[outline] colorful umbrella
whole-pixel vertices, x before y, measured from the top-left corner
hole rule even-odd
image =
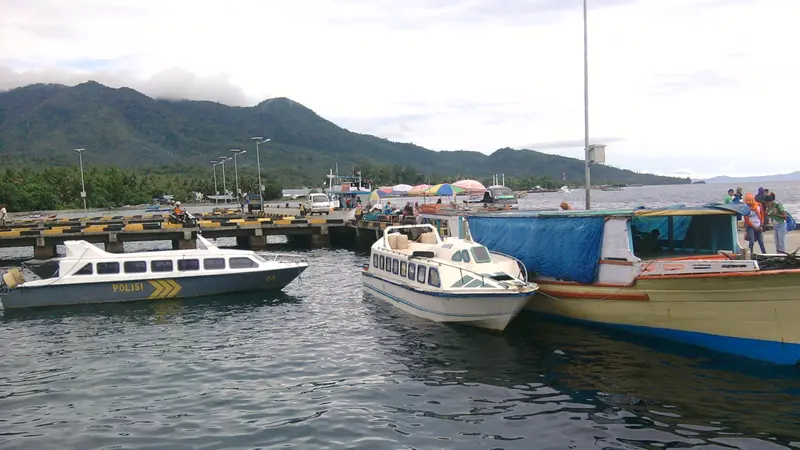
[[[376,190],[371,193],[370,197],[370,201],[377,201],[391,194],[391,188],[382,188]]]
[[[405,184],[400,184],[393,186],[391,189],[392,193],[397,194],[405,194],[409,192],[412,188],[412,186]]]
[[[465,189],[468,193],[473,194],[483,194],[486,190],[485,186],[481,183],[475,180],[468,179],[466,180],[461,180],[454,183],[453,182],[453,186]]]
[[[412,196],[418,196],[423,195],[424,191],[430,187],[430,185],[426,184],[421,184],[415,186],[411,189],[408,191],[407,195]]]
[[[466,190],[462,188],[447,183],[439,184],[430,187],[422,193],[430,195],[447,196],[451,196],[459,194],[466,192]]]

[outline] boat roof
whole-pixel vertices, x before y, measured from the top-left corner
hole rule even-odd
[[[172,257],[202,252],[205,253],[212,251],[216,254],[221,255],[239,255],[252,254],[253,252],[247,250],[229,249],[221,249],[203,237],[197,235],[197,249],[173,250],[164,250],[145,252],[121,253],[110,253],[84,240],[75,240],[65,241],[64,245],[66,252],[64,259],[83,259],[83,260],[112,258],[117,259],[139,259]]]
[[[641,206],[629,209],[568,210],[536,210],[485,212],[471,212],[441,211],[441,215],[457,214],[478,217],[539,217],[543,218],[554,217],[657,217],[680,216],[726,215],[749,214],[749,207],[744,204],[709,204],[701,206],[687,206],[681,204],[664,207],[648,208]]]

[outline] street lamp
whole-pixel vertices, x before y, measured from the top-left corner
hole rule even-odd
[[[232,158],[225,156],[221,156],[223,157],[219,157],[219,163],[217,163],[222,165],[223,190],[224,194],[227,195],[226,181],[225,172],[225,167],[224,163],[231,159]]]
[[[265,139],[262,137],[252,137],[251,139],[255,141],[257,153],[257,165],[258,175],[259,193],[260,207],[262,212],[264,211],[263,194],[264,188],[261,175],[260,164],[260,160],[259,145],[272,141],[269,138]]]
[[[218,193],[217,184],[216,169],[216,165],[220,163],[219,162],[215,160],[211,160],[210,162],[212,165],[214,180],[214,186],[215,198],[215,203],[218,203]]]
[[[80,194],[83,200],[85,216],[88,216],[87,202],[86,197],[87,197],[85,188],[84,177],[82,162],[82,154],[85,150],[85,148],[77,148],[73,150],[79,155],[79,159],[81,178],[81,184],[82,190]]]
[[[237,156],[246,153],[246,151],[238,149],[232,149],[230,150],[233,154],[233,157],[235,169],[236,192],[237,194],[237,202],[241,202],[240,201],[241,192],[239,186],[238,169]]]
[[[585,163],[585,207],[588,211],[591,207],[590,194],[591,194],[590,171],[591,160],[590,159],[589,132],[589,103],[588,58],[588,38],[587,15],[587,4],[588,0],[583,0],[583,33],[584,67],[584,123]]]

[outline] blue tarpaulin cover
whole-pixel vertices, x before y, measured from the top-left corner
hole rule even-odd
[[[568,217],[561,218],[505,217],[496,217],[470,217],[468,221],[470,232],[474,240],[492,250],[517,257],[525,264],[529,272],[535,272],[540,275],[554,277],[561,280],[585,283],[595,282],[601,251],[605,217]]]

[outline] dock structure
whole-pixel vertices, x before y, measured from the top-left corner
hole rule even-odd
[[[207,238],[234,237],[239,245],[257,249],[267,246],[267,236],[278,235],[293,237],[305,237],[317,245],[326,245],[329,241],[330,228],[345,227],[345,220],[340,218],[300,217],[277,214],[259,217],[251,215],[207,214],[199,217],[196,226],[169,223],[167,215],[109,216],[75,219],[65,219],[17,221],[0,233],[0,248],[13,247],[34,247],[34,258],[44,259],[56,256],[56,247],[68,240],[83,240],[93,243],[102,243],[109,252],[123,252],[123,242],[160,241],[171,241],[174,249],[195,248],[198,232]]]

